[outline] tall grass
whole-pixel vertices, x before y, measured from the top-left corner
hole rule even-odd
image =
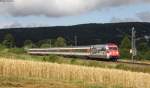
[[[103,85],[106,87],[118,88],[150,88],[150,74],[146,73],[141,73],[126,71],[111,69],[96,68],[92,67],[88,67],[72,65],[58,64],[54,63],[42,62],[26,61],[20,60],[14,60],[8,59],[2,58],[4,59],[0,59],[0,75],[5,76],[10,76],[29,77],[34,77],[59,80],[75,81],[73,80],[83,81],[87,83],[91,83]]]

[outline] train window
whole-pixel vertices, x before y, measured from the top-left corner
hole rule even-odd
[[[106,51],[106,48],[102,48],[101,51]]]
[[[92,50],[92,54],[96,54],[97,53],[97,49],[93,47]]]
[[[74,52],[87,52],[88,49],[76,49],[74,50],[72,51]]]
[[[109,50],[118,50],[118,48],[116,47],[109,47]]]

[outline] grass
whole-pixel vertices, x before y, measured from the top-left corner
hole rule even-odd
[[[27,60],[36,61],[49,62],[63,64],[70,64],[79,65],[93,67],[109,68],[111,68],[125,70],[127,71],[138,72],[150,73],[150,67],[146,66],[132,65],[133,64],[128,65],[130,64],[120,64],[116,63],[104,62],[92,60],[88,60],[75,58],[66,58],[59,56],[54,55],[44,56],[34,56],[23,53],[20,52],[25,52],[21,49],[3,49],[5,50],[1,50],[0,53],[0,57],[9,58],[18,59]]]
[[[142,73],[134,72],[119,70],[103,68],[89,67],[73,65],[69,65],[53,63],[43,62],[28,61],[20,60],[14,60],[2,58],[1,60],[0,58],[0,75],[2,75],[2,77],[8,76],[17,77],[21,77],[25,78],[29,77],[38,78],[48,79],[55,80],[59,80],[71,82],[75,81],[80,82],[86,83],[89,84],[93,84],[97,86],[88,86],[91,88],[102,88],[98,85],[102,85],[102,87],[110,88],[150,88],[150,74],[146,73]]]
[[[80,83],[77,84],[77,83],[63,81],[59,81],[47,79],[33,78],[29,78],[25,77],[27,78],[18,77],[4,76],[0,76],[0,88],[88,88]]]
[[[9,58],[17,59],[28,60],[36,61],[49,62],[57,63],[62,64],[70,64],[79,65],[93,67],[109,68],[120,69],[128,71],[139,72],[150,73],[150,67],[146,66],[133,65],[125,64],[112,63],[108,62],[104,62],[92,60],[88,60],[76,58],[66,58],[59,56],[54,55],[44,56],[35,56],[24,54],[25,53],[18,54],[12,53],[7,51],[11,51],[9,50],[5,49],[7,50],[0,51],[0,57]]]

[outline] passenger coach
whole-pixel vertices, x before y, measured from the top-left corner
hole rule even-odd
[[[115,44],[105,44],[103,45],[93,45],[87,46],[71,47],[67,47],[51,48],[37,48],[29,49],[26,51],[30,54],[35,55],[47,55],[52,54],[59,55],[74,56],[82,56],[90,58],[101,58],[110,59],[115,61],[119,58],[120,54],[119,53],[118,46]]]

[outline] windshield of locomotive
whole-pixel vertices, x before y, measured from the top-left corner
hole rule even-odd
[[[118,50],[118,48],[116,47],[109,47],[109,50]]]

